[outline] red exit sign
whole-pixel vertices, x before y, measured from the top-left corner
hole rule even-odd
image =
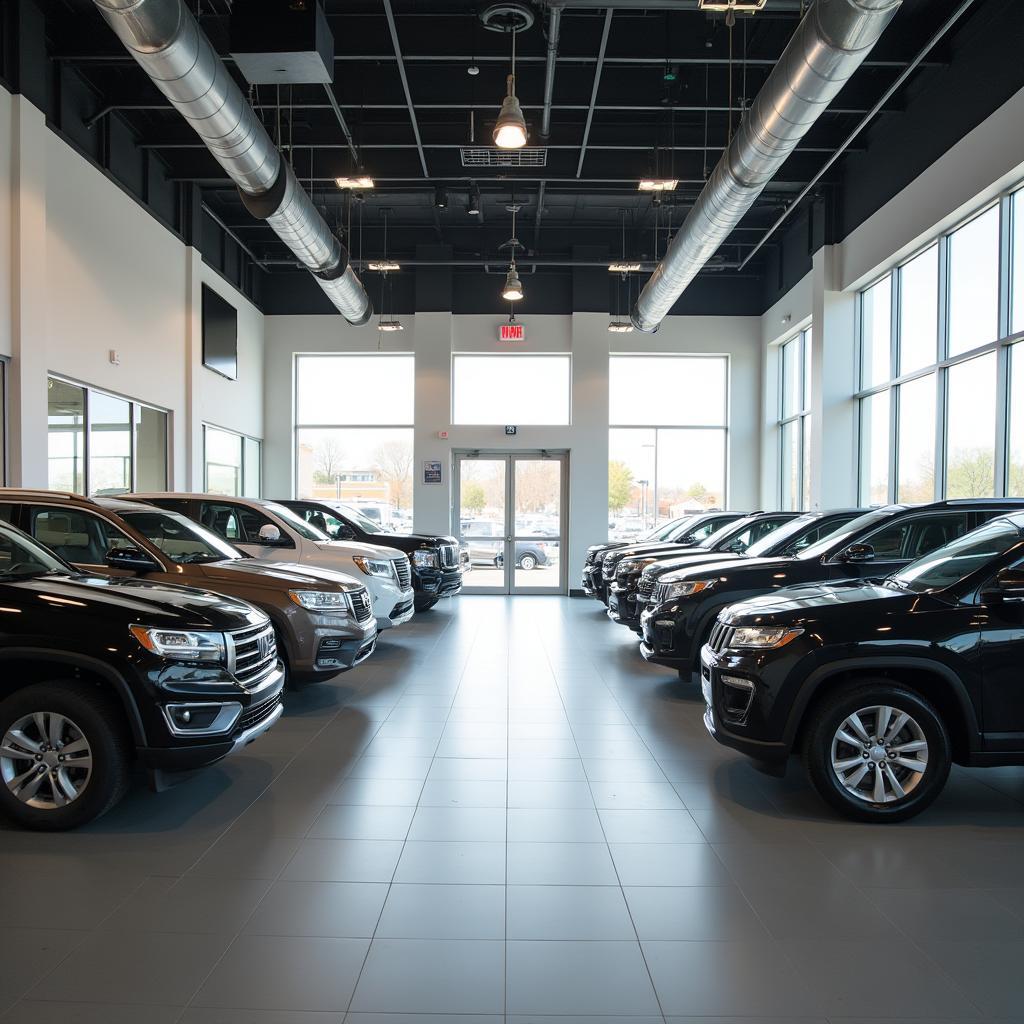
[[[499,336],[500,341],[504,342],[525,341],[525,332],[524,325],[516,323],[506,323],[500,325]]]

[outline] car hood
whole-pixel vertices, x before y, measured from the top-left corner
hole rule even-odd
[[[194,588],[136,579],[83,574],[68,578],[50,577],[0,584],[0,589],[10,588],[20,598],[37,600],[42,607],[64,610],[80,609],[82,613],[108,617],[119,612],[127,619],[142,625],[170,628],[212,629],[219,631],[239,629],[268,621],[264,613],[240,600]]]
[[[839,615],[848,615],[855,605],[871,605],[869,613],[872,618],[881,618],[905,612],[922,599],[921,594],[901,590],[876,582],[856,580],[834,583],[817,583],[801,585],[747,599],[723,610],[720,619],[730,625],[802,625]],[[858,616],[865,615],[865,609],[857,609]]]
[[[689,567],[685,566],[661,577],[661,582],[675,582],[697,578],[701,578],[709,572],[718,575],[719,566],[724,574],[736,574],[759,571],[784,570],[794,565],[798,560],[790,558],[745,558],[739,559],[717,558],[711,562]]]
[[[648,544],[634,545],[618,549],[613,552],[617,561],[637,557],[645,557],[653,554],[672,553],[678,551],[682,551],[694,548],[697,545],[685,544],[674,542],[653,542]]]
[[[670,572],[697,566],[727,561],[733,561],[743,558],[742,554],[733,552],[693,552],[686,555],[660,559],[645,568],[643,575],[657,579]]]
[[[226,584],[251,582],[258,586],[275,587],[280,590],[302,588],[321,590],[340,590],[347,592],[362,588],[362,584],[352,576],[339,571],[294,563],[264,562],[257,559],[240,559],[199,564],[203,579],[211,588],[220,583]]]
[[[406,557],[406,554],[398,549],[382,545],[370,544],[348,541],[332,541],[326,542],[316,541],[317,545],[320,549],[346,555],[388,560],[393,560]]]
[[[440,544],[445,544],[458,545],[458,539],[452,536],[431,535],[416,533],[405,534],[401,533],[389,533],[384,536],[384,540],[413,543],[423,546],[434,546]]]

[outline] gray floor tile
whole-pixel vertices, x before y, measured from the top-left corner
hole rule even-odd
[[[1024,918],[1013,912],[1012,905],[1006,902],[1002,891],[986,892],[973,889],[958,890],[930,889],[897,890],[885,889],[865,891],[877,908],[902,931],[918,942],[926,942],[946,936],[960,940],[1005,941],[1024,941]]]
[[[400,758],[381,756],[364,756],[357,760],[348,774],[349,779],[416,780],[422,781],[426,778],[432,763],[432,757],[408,757]]]
[[[379,1013],[356,1013],[348,1014],[344,1024],[505,1024],[505,1017],[501,1015],[459,1014],[401,1014]]]
[[[709,846],[700,844],[650,844],[629,843],[625,844],[611,844],[611,852],[622,886],[712,886],[729,884],[731,880],[724,866]]]
[[[449,806],[473,808],[504,808],[506,804],[506,794],[507,784],[503,773],[501,778],[497,780],[461,779],[444,779],[428,778],[419,801],[420,807]],[[501,762],[503,772],[505,762]]]
[[[586,774],[590,781],[596,783],[661,783],[666,781],[665,775],[658,763],[647,758],[640,760],[586,758],[583,763]]]
[[[379,806],[416,806],[424,783],[418,779],[358,778],[350,778],[338,786],[329,799],[330,804],[349,804]]]
[[[534,1013],[591,1015],[657,1014],[659,1007],[638,942],[509,941],[507,955],[507,1009],[510,1014]]]
[[[184,1006],[197,987],[228,946],[229,937],[221,935],[123,932],[119,933],[96,933],[63,962],[47,957],[47,963],[56,968],[30,991],[31,999],[73,1002],[128,1003]]]
[[[763,886],[816,885],[824,886],[848,883],[849,879],[820,849],[806,842],[768,843],[758,842],[714,844],[714,849],[733,877],[742,886],[749,883]]]
[[[618,885],[618,879],[607,844],[565,843],[508,843],[508,884],[543,885],[574,885],[591,886]]]
[[[91,928],[112,912],[146,880],[141,876],[112,874],[92,877],[85,881],[77,875],[53,872],[37,873],[16,869],[11,871],[0,866],[0,905],[6,927],[38,927],[41,922],[74,922],[77,928]]]
[[[477,807],[421,806],[416,811],[408,837],[411,841],[462,842],[504,842],[506,833],[506,812],[504,807]]]
[[[462,939],[503,940],[505,936],[505,886],[494,885],[395,884],[391,887],[376,933],[376,938],[433,939]]]
[[[196,1006],[247,1009],[341,1012],[348,1007],[369,943],[362,939],[265,936],[245,935],[236,940],[192,1001]]]
[[[500,885],[505,883],[505,844],[486,842],[424,842],[410,841],[405,844],[394,880],[401,883],[431,883]]]
[[[744,883],[743,892],[770,933],[777,939],[819,938],[824,941],[847,939],[876,940],[883,945],[905,941],[895,926],[868,897],[863,891],[845,883],[813,886],[765,886]]]
[[[0,963],[4,964],[0,975],[0,1011],[31,990],[35,984],[52,972],[61,969],[64,961],[78,947],[90,939],[86,931],[59,930],[10,927],[0,931]]]
[[[403,847],[402,842],[389,841],[309,839],[303,841],[281,875],[284,880],[301,881],[390,882]]]
[[[509,885],[507,892],[507,937],[511,940],[632,940],[637,936],[620,888],[611,886],[531,886]]]
[[[260,879],[273,879],[278,875],[294,854],[300,842],[297,838],[236,834],[230,833],[215,843],[190,870],[190,874],[206,877],[228,879],[237,878]]]
[[[369,938],[373,936],[388,890],[388,885],[381,883],[306,881],[280,881],[275,883],[245,926],[246,934],[290,936]]]
[[[542,758],[519,757],[508,759],[508,777],[510,781],[586,781],[586,776],[582,762],[578,757],[566,758]]]
[[[102,931],[132,931],[202,933],[234,935],[250,915],[270,887],[269,880],[249,879],[217,879],[198,876],[186,876],[182,878],[150,878],[101,924]]]
[[[308,838],[354,839],[388,841],[405,841],[415,812],[415,807],[332,804],[326,807],[312,825],[308,833]]]
[[[657,810],[600,810],[599,815],[608,843],[706,843],[705,837],[686,810],[680,805],[679,809]]]
[[[446,780],[459,781],[504,782],[508,775],[508,761],[504,758],[453,758],[439,757],[434,760],[427,777],[429,782]]]
[[[557,842],[591,843],[604,841],[604,834],[596,811],[591,808],[563,809],[525,808],[510,808],[508,812],[508,838],[510,842],[536,842],[540,843]]]
[[[747,900],[739,890],[731,886],[632,887],[625,888],[625,895],[636,931],[641,940],[702,940],[736,940],[760,937],[767,938],[766,930]]]
[[[181,1007],[163,1006],[148,1006],[142,1011],[138,1005],[53,1002],[23,1000],[2,1017],[4,1024],[137,1024],[143,1018],[147,1024],[176,1024],[181,1014]]]
[[[377,939],[372,944],[352,1002],[352,1010],[359,1012],[478,1014],[498,1014],[504,1011],[505,944],[501,942],[424,939]]]
[[[594,808],[594,802],[589,783],[581,780],[569,781],[531,781],[517,780],[508,782],[508,807],[513,808],[540,808],[590,809]]]
[[[682,809],[683,805],[678,794],[669,782],[628,781],[597,781],[592,779],[591,783],[596,805],[600,809],[630,810],[639,809],[651,810]]]
[[[924,952],[940,965],[953,982],[982,1012],[985,1017],[1020,1015],[1024,1009],[1024,976],[1021,971],[1024,941],[937,941],[941,937],[937,936],[932,941],[921,942]],[[952,1002],[953,1012],[968,1016],[964,1002]],[[939,1010],[929,1005],[930,1012],[938,1014]]]

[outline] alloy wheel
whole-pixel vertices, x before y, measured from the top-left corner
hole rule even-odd
[[[70,718],[53,711],[35,711],[18,719],[7,729],[0,744],[0,776],[10,792],[22,803],[39,810],[51,810],[71,804],[83,793],[92,774],[93,764],[92,749],[82,729]]]
[[[891,804],[904,799],[920,784],[928,765],[928,742],[919,723],[907,712],[884,704],[862,708],[845,718],[834,734],[831,745],[831,764],[837,780],[846,792],[859,800],[875,804]]]

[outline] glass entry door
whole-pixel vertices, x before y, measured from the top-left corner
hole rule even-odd
[[[500,454],[456,453],[454,481],[457,522],[453,525],[469,558],[463,589],[477,593],[518,594],[566,593],[565,567],[562,555],[566,545],[566,457],[564,453],[522,453]]]

